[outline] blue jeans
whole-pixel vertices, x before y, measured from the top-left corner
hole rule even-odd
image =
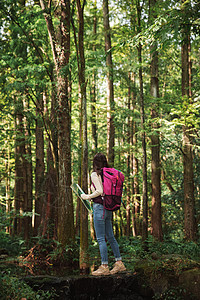
[[[104,264],[108,264],[108,260],[107,245],[105,238],[107,239],[107,240],[110,244],[114,254],[115,258],[116,261],[121,260],[121,254],[120,256],[119,246],[114,236],[112,225],[112,211],[104,210],[103,205],[96,203],[93,204],[94,216],[94,226],[97,239],[99,246],[100,253],[101,257],[101,263]]]

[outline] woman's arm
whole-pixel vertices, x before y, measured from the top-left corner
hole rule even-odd
[[[101,177],[96,174],[98,173],[94,172],[91,175],[91,180],[95,187],[95,191],[91,194],[83,194],[82,193],[81,198],[85,200],[89,200],[103,194],[103,188],[101,180]]]

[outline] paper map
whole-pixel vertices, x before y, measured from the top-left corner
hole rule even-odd
[[[90,213],[94,212],[93,211],[91,204],[89,200],[84,200],[81,198],[81,194],[84,194],[84,192],[78,184],[74,183],[72,183],[71,186],[72,189],[81,200],[82,202],[89,212]]]

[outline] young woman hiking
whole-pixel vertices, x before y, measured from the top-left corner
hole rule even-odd
[[[127,270],[126,269],[122,261],[120,253],[119,246],[114,236],[112,225],[112,211],[106,210],[103,206],[102,193],[103,195],[103,188],[101,176],[101,169],[104,167],[109,167],[105,154],[99,153],[94,156],[93,163],[93,171],[91,175],[91,179],[92,183],[91,188],[92,194],[81,194],[82,199],[87,200],[91,200],[94,202],[93,205],[94,216],[93,214],[95,232],[99,246],[100,253],[101,257],[101,265],[96,271],[92,272],[92,275],[107,275],[114,274],[120,272]],[[107,245],[105,237],[110,244],[114,254],[115,258],[115,263],[113,268],[110,272],[108,265],[108,260]]]

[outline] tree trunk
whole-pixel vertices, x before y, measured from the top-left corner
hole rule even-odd
[[[143,214],[142,229],[142,241],[146,241],[148,237],[148,209],[147,178],[147,165],[146,144],[145,123],[144,103],[143,84],[142,63],[142,47],[140,43],[139,42],[138,51],[138,61],[140,66],[139,68],[139,72],[140,92],[140,102],[141,120],[142,140],[142,148],[143,158],[142,162],[143,176],[143,205],[142,210]],[[137,11],[138,23],[139,33],[141,30],[141,8],[138,0],[137,5]]]
[[[105,42],[106,61],[107,71],[107,149],[108,163],[112,166],[114,166],[114,153],[115,137],[114,116],[114,97],[113,76],[113,68],[112,55],[111,48],[112,50],[111,43],[110,25],[109,22],[109,13],[108,0],[103,0],[103,16],[104,20]]]
[[[145,125],[144,105],[143,86],[142,66],[139,70],[140,90],[140,95],[141,115],[141,119],[142,139],[142,148],[143,158],[142,163],[143,167],[143,205],[142,209],[143,213],[142,232],[142,238],[144,242],[147,239],[148,235],[148,205],[147,186],[147,165],[146,146],[146,137],[144,123]],[[138,56],[140,65],[142,64],[141,53],[141,45],[139,45],[138,50]]]
[[[129,236],[130,236],[131,221],[131,198],[130,194],[131,190],[130,185],[130,147],[128,146],[127,161],[127,192],[126,211],[126,218],[127,222],[126,235]],[[131,76],[129,73],[129,78],[128,97],[128,102],[127,106],[129,114],[128,113],[127,128],[127,145],[129,145],[130,145],[131,137],[131,123],[130,119],[131,95],[131,80],[130,76]]]
[[[59,34],[58,39],[56,37],[51,16],[47,9],[47,6],[43,0],[40,0],[40,4],[42,8],[46,22],[53,56],[56,71],[57,89],[58,125],[58,137],[59,159],[59,182],[58,187],[59,191],[58,208],[58,239],[61,244],[64,247],[74,242],[74,220],[73,205],[72,192],[70,187],[71,183],[71,117],[70,115],[71,103],[68,91],[69,87],[69,73],[66,67],[68,66],[70,54],[70,1],[63,0],[60,2],[60,6],[57,12],[60,19]]]
[[[152,235],[161,242],[163,238],[162,228],[161,209],[161,178],[160,155],[160,146],[159,129],[158,116],[159,91],[158,68],[158,58],[157,45],[155,41],[151,47],[151,72],[150,93],[153,101],[151,111],[152,124],[151,145],[151,151],[152,155],[151,168],[152,174],[151,172],[152,195],[152,208],[151,217]],[[150,21],[156,17],[155,8],[156,4],[156,0],[149,0],[150,10]]]
[[[68,66],[70,54],[70,1],[63,0],[61,3],[61,14],[60,19],[61,37],[60,45],[61,47],[59,55],[59,63],[57,75],[58,85],[58,103],[59,107],[58,116],[58,137],[59,159],[59,191],[58,214],[58,239],[64,246],[74,242],[74,217],[73,208],[72,191],[70,187],[71,183],[71,116],[70,112],[71,108],[71,101],[69,93],[69,72],[68,70],[63,73],[63,69]]]
[[[139,171],[137,153],[137,147],[138,149],[137,142],[137,134],[138,128],[137,130],[136,122],[133,117],[131,120],[131,143],[133,150],[133,152],[131,156],[131,167],[133,174],[132,190],[133,198],[133,207],[132,220],[133,232],[133,236],[136,236],[141,234],[140,225],[140,198],[139,181],[138,177],[139,175]],[[135,75],[132,74],[132,84],[133,86],[131,96],[131,101],[132,111],[134,112],[136,105],[135,81]]]
[[[22,97],[19,92],[17,100],[15,103],[16,131],[16,137],[15,160],[16,166],[15,173],[16,171],[15,184],[15,207],[20,217],[15,219],[14,232],[22,235],[25,240],[28,241],[31,228],[31,217],[27,215],[32,212],[32,170],[31,155],[30,138],[26,138],[30,135],[29,125],[24,113],[27,105],[26,102],[26,96],[24,92]],[[27,49],[26,45],[20,45],[17,50],[17,55],[20,55],[25,61],[27,57]],[[23,1],[19,1],[19,5],[22,10],[25,6],[25,1],[21,0]],[[12,35],[16,38],[16,32],[13,32]]]
[[[191,141],[191,133],[192,129],[190,125],[186,119],[185,125],[183,127],[183,157],[184,179],[184,220],[185,236],[187,240],[196,240],[197,230],[196,222],[195,217],[195,206],[194,191],[193,158],[193,151]],[[182,92],[183,100],[185,104],[189,105],[191,100],[189,98],[190,91],[189,74],[189,60],[190,38],[190,26],[186,23],[188,23],[187,12],[187,5],[186,1],[182,0],[183,6],[182,11],[183,9],[183,14],[185,22],[182,33],[183,34],[182,43],[182,56],[181,54],[182,62]]]
[[[79,115],[79,143],[78,147],[80,150],[78,154],[78,175],[79,173],[78,179],[78,183],[80,187],[81,185],[81,156],[82,158],[81,146],[82,138],[81,140],[82,132],[82,124],[81,113],[82,115],[81,108],[81,100],[79,96],[79,108],[80,106]],[[76,236],[80,236],[80,211],[81,201],[78,196],[76,200],[77,201],[76,214],[76,228],[75,226],[76,232]],[[78,52],[78,49],[77,50]]]
[[[93,156],[97,150],[97,128],[96,109],[96,66],[94,66],[92,74],[91,91],[91,115],[92,133],[92,144]],[[96,13],[97,7],[96,2],[95,0],[94,6],[95,14],[94,12],[93,23],[93,32],[94,36],[96,36],[97,30],[97,20]],[[94,42],[93,49],[94,54],[96,51],[96,45]]]
[[[53,82],[53,86],[51,96],[51,108],[50,117],[51,125],[50,129],[51,135],[51,141],[49,141],[49,144],[47,152],[47,177],[48,175],[47,184],[47,194],[46,198],[51,200],[50,201],[51,209],[49,220],[49,225],[50,229],[52,229],[50,232],[52,238],[52,236],[57,239],[58,217],[58,184],[59,180],[58,175],[58,160],[59,162],[58,153],[58,144],[57,121],[57,116],[56,107],[57,103],[56,99],[54,83]]]
[[[24,118],[25,138],[25,148],[26,156],[24,156],[24,172],[26,179],[24,190],[26,191],[26,199],[24,205],[24,211],[29,214],[32,214],[33,206],[33,192],[32,194],[33,189],[33,185],[32,166],[32,155],[30,139],[31,138],[30,125],[26,117]],[[27,242],[32,234],[32,216],[30,215],[24,217],[24,237]],[[26,111],[29,110],[29,105],[27,100],[27,103],[24,99],[24,107]]]
[[[169,181],[168,183],[168,179],[167,181],[164,169],[161,169],[161,179],[166,185],[168,187],[171,193],[172,192],[173,193],[175,191],[173,187]]]
[[[36,157],[35,178],[35,210],[36,216],[35,214],[34,229],[34,235],[37,236],[39,232],[39,225],[40,227],[44,206],[43,208],[44,202],[44,174],[45,170],[44,159],[44,141],[43,126],[43,122],[41,116],[41,110],[43,113],[44,109],[43,99],[41,95],[38,95],[38,101],[36,109]]]
[[[85,193],[89,192],[88,191],[88,151],[87,130],[87,107],[86,92],[85,71],[85,67],[84,44],[84,12],[85,0],[81,7],[81,1],[77,0],[78,21],[79,25],[78,36],[79,69],[79,83],[81,95],[81,147],[81,186]],[[80,258],[79,262],[80,270],[82,274],[88,273],[89,269],[88,254],[87,255],[88,245],[88,213],[85,207],[81,201],[80,206]]]
[[[52,79],[51,102],[51,111],[49,116],[48,111],[48,95],[44,90],[43,94],[43,98],[44,114],[45,120],[49,120],[48,132],[48,136],[47,158],[47,171],[43,179],[42,187],[41,192],[41,204],[39,208],[40,214],[39,231],[35,233],[44,237],[54,239],[58,239],[57,233],[58,225],[58,147],[57,124],[57,119],[55,106],[57,105],[56,102],[55,89],[53,80]]]
[[[15,177],[14,200],[14,208],[17,215],[17,216],[14,221],[14,229],[13,227],[14,232],[13,233],[18,235],[23,233],[22,232],[24,226],[23,225],[23,219],[19,217],[19,214],[22,215],[24,211],[24,203],[26,202],[26,198],[27,194],[25,189],[26,185],[26,168],[25,170],[24,166],[25,146],[24,126],[23,119],[23,110],[24,112],[23,103],[22,101],[19,97],[16,104],[15,102],[15,129],[16,133],[15,148]]]
[[[10,194],[10,182],[11,177],[10,156],[10,145],[9,140],[7,140],[5,146],[7,147],[5,147],[7,151],[7,157],[5,161],[5,168],[7,176],[6,177],[6,213],[9,215],[11,211],[12,207],[12,204]],[[11,229],[11,225],[10,223],[6,229],[6,233],[7,231],[10,235],[12,233]]]

